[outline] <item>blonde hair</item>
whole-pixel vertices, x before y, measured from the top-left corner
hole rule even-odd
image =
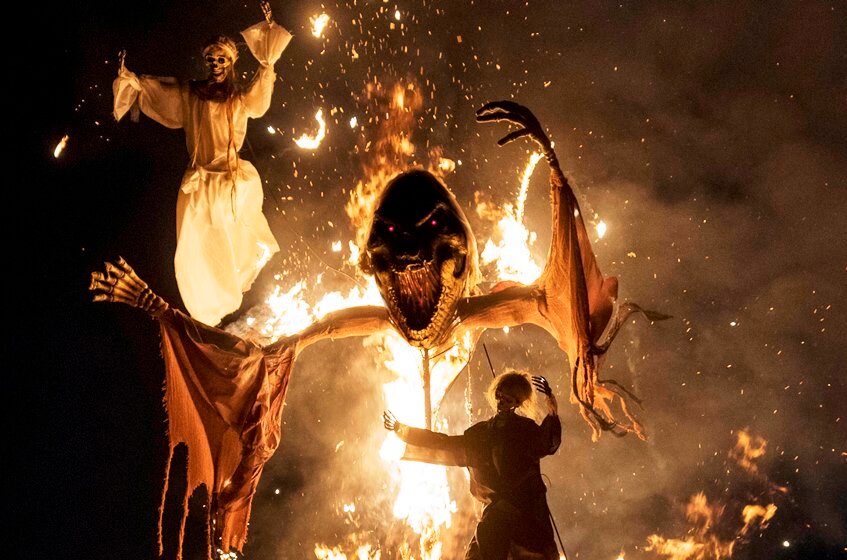
[[[497,411],[497,403],[496,394],[498,391],[506,393],[518,400],[520,404],[517,409],[521,414],[531,418],[535,407],[535,396],[529,373],[513,370],[508,370],[493,379],[486,392],[486,397],[493,410]]]

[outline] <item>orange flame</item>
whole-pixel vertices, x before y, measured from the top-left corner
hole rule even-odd
[[[739,430],[735,447],[729,452],[729,457],[733,459],[743,468],[751,474],[758,474],[758,467],[754,462],[764,455],[766,451],[767,442],[759,436],[752,436],[744,430]]]
[[[673,560],[719,560],[732,557],[734,546],[753,530],[766,528],[770,520],[776,514],[777,506],[771,503],[765,505],[749,504],[744,506],[740,516],[743,524],[729,531],[732,522],[723,520],[727,504],[719,503],[715,505],[710,504],[704,493],[700,492],[691,497],[686,509],[686,516],[691,525],[688,536],[677,538],[668,538],[655,534],[649,536],[647,549]],[[759,475],[758,467],[754,462],[765,454],[766,440],[758,436],[752,436],[742,429],[737,435],[737,443],[728,455],[751,475]],[[768,489],[772,492],[785,490],[767,481]],[[724,534],[732,534],[731,538],[719,536],[718,529]]]
[[[521,178],[521,187],[515,206],[509,203],[505,204],[497,223],[500,240],[497,244],[490,238],[480,256],[483,264],[494,263],[499,280],[512,280],[527,284],[535,282],[543,268],[532,258],[530,250],[536,239],[536,233],[528,230],[523,223],[524,207],[531,176],[538,162],[543,158],[543,154],[533,152]],[[481,217],[487,212],[491,215],[496,215],[500,212],[492,212],[485,206],[478,205],[477,212]]]
[[[313,150],[318,148],[326,135],[326,123],[323,117],[323,110],[319,108],[315,115],[315,119],[318,123],[319,128],[315,135],[310,136],[304,133],[298,138],[294,140],[295,144],[299,147],[303,149]]]

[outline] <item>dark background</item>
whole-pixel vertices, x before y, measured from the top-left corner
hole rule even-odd
[[[594,246],[602,271],[621,278],[621,297],[675,316],[670,322],[629,324],[611,349],[606,371],[644,396],[648,442],[607,437],[594,444],[573,406],[565,403],[568,386],[566,358],[543,332],[527,328],[482,337],[497,366],[528,367],[554,378],[567,434],[560,453],[544,462],[554,514],[571,557],[596,559],[657,557],[644,549],[647,535],[685,536],[684,506],[699,490],[726,513],[717,532],[732,536],[742,504],[775,502],[779,509],[770,526],[738,542],[735,558],[842,558],[847,543],[844,294],[847,277],[847,113],[844,4],[839,2],[359,2],[355,4],[272,3],[276,20],[296,35],[276,67],[280,77],[269,113],[251,122],[242,156],[254,163],[265,182],[265,212],[282,249],[248,294],[245,308],[264,299],[279,272],[290,271],[282,286],[341,264],[328,245],[353,236],[341,207],[363,172],[354,148],[363,134],[346,125],[351,115],[366,116],[361,96],[367,82],[416,81],[426,100],[413,141],[421,152],[434,145],[462,164],[447,179],[483,240],[487,226],[474,212],[474,192],[498,204],[514,200],[527,146],[495,147],[501,128],[476,126],[472,111],[489,99],[512,98],[532,108],[551,134],[564,167],[579,189],[581,201],[609,224],[609,233]],[[168,130],[143,117],[138,124],[111,117],[111,88],[119,49],[125,49],[130,70],[188,79],[203,76],[198,47],[213,33],[232,34],[261,19],[258,3],[177,2],[36,4],[10,40],[8,222],[10,325],[7,428],[11,434],[10,553],[31,558],[152,558],[156,554],[155,527],[167,449],[157,325],[135,309],[89,303],[88,273],[121,254],[161,296],[181,307],[173,275],[176,188],[188,160],[181,131]],[[256,495],[247,558],[309,558],[315,543],[340,544],[351,530],[380,538],[389,532],[390,500],[372,467],[385,379],[360,341],[325,342],[305,352],[297,364],[284,418],[284,442],[269,464]],[[534,250],[544,259],[550,221],[544,171],[533,178],[526,222],[540,236]],[[768,441],[758,477],[750,477],[727,456],[742,428]],[[328,139],[315,153],[298,151],[291,140],[312,128],[317,107],[344,109],[330,118]],[[186,557],[202,555],[202,513],[189,518]],[[489,375],[484,357],[477,352],[468,370],[477,398]],[[323,40],[310,36],[308,17],[325,10],[333,18]],[[462,391],[447,394],[453,429],[461,430]],[[340,502],[360,500],[355,520],[337,514]],[[242,44],[239,68],[250,73],[256,65]],[[54,159],[52,150],[65,133],[71,138],[64,154]],[[773,484],[788,487],[786,495],[772,495]],[[460,507],[468,505],[458,478]],[[457,542],[468,531],[457,521]],[[330,273],[328,282],[351,287]]]

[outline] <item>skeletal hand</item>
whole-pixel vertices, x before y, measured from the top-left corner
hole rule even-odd
[[[398,431],[401,425],[394,415],[389,411],[383,411],[383,421],[385,429],[392,431]]]
[[[527,136],[537,143],[542,149],[545,156],[552,165],[556,158],[550,141],[539,121],[528,108],[512,101],[503,100],[488,103],[476,111],[476,120],[481,123],[488,122],[499,122],[503,121],[523,127],[502,137],[498,142],[498,146],[502,146],[519,138]]]
[[[119,52],[118,58],[119,57],[118,61],[119,63],[119,73],[125,70],[125,65],[126,51],[127,50],[123,49]]]
[[[532,376],[532,382],[536,389],[547,396],[552,396],[552,390],[548,382],[545,377],[541,376]]]
[[[139,278],[132,268],[123,258],[119,257],[116,264],[108,262],[104,263],[106,273],[97,271],[92,272],[89,290],[94,292],[93,301],[98,302],[102,301],[123,303],[141,309],[154,317],[158,317],[168,309],[168,304],[151,290],[145,282]]]
[[[267,0],[262,0],[260,4],[263,13],[267,23],[271,23],[273,18],[272,14],[272,10],[270,4]]]
[[[547,397],[548,411],[549,409],[550,414],[558,414],[558,408],[557,401],[549,384],[545,377],[541,376],[533,376],[532,379],[533,384],[536,389]]]

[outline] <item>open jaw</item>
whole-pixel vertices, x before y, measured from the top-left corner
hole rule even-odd
[[[455,310],[464,288],[465,256],[456,255],[437,264],[436,259],[407,266],[399,270],[391,269],[380,274],[389,313],[401,331],[412,344],[427,347],[439,343],[454,318]]]

